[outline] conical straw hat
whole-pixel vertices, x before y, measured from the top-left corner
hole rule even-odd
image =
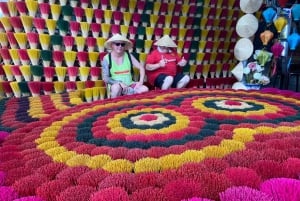
[[[253,36],[256,32],[258,28],[258,21],[256,17],[252,14],[246,14],[240,18],[237,23],[236,28],[237,33],[240,37],[244,37],[247,38]]]
[[[253,44],[251,40],[247,38],[243,38],[239,39],[234,48],[234,55],[236,59],[240,61],[244,61],[246,60],[252,55],[254,47],[253,48]]]
[[[240,62],[232,69],[231,73],[235,76],[238,81],[242,81],[243,77],[243,64],[244,63]]]
[[[175,42],[167,35],[164,35],[164,36],[155,42],[154,45],[158,46],[162,46],[167,47],[176,48],[177,46]]]
[[[125,37],[120,34],[116,34],[114,35],[104,43],[105,48],[110,49],[112,49],[112,47],[111,47],[113,42],[119,42],[121,41],[126,43],[125,48],[127,50],[132,48],[133,46],[132,42]]]
[[[259,10],[263,2],[263,0],[240,0],[240,6],[241,10],[245,13],[254,13]]]

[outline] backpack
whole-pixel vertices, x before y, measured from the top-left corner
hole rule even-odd
[[[131,56],[128,50],[126,50],[126,52],[128,56],[131,68],[132,79],[134,77],[134,73],[133,68]],[[109,64],[109,76],[111,76],[110,70],[111,68],[112,59],[111,58],[111,53],[108,54]]]

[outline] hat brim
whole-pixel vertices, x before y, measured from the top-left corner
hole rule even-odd
[[[240,6],[241,10],[245,13],[250,13],[248,14],[254,13],[259,10],[262,5],[263,1],[264,0],[240,0]]]
[[[117,34],[113,36],[104,43],[104,47],[109,50],[113,49],[112,48],[112,44],[117,42],[121,42],[125,43],[125,45],[124,49],[127,50],[131,49],[133,47],[133,43],[129,40],[123,36],[119,34]]]
[[[164,36],[155,42],[154,45],[159,46],[173,48],[177,48],[177,44],[167,35]]]
[[[239,36],[242,37],[248,38],[254,35],[258,29],[258,24],[259,26],[258,19],[252,14],[245,14],[245,15],[241,17],[238,21],[236,25],[236,31]]]
[[[244,61],[251,57],[252,54],[254,49],[253,44],[251,40],[247,38],[242,38],[240,39],[239,39],[234,48],[234,55],[236,59],[240,61]]]

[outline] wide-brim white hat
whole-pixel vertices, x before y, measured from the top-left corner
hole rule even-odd
[[[245,13],[254,13],[259,10],[263,2],[263,0],[240,0],[240,6],[241,10]]]
[[[259,23],[258,24],[258,19],[252,14],[245,14],[239,19],[236,25],[236,31],[239,36],[242,37],[248,38],[254,35],[258,29]]]
[[[112,37],[107,40],[104,44],[105,48],[110,49],[112,49],[112,44],[115,42],[123,42],[127,45],[125,45],[125,50],[128,50],[132,48],[133,47],[133,43],[125,37],[120,34],[114,34]]]
[[[243,62],[239,62],[232,70],[231,72],[235,77],[238,81],[242,81],[243,77],[243,70],[244,72]]]
[[[254,49],[253,44],[251,40],[247,38],[240,38],[235,45],[234,50],[234,55],[236,59],[240,61],[244,61],[251,57],[252,54]]]
[[[177,46],[175,42],[167,35],[164,35],[164,36],[155,42],[154,45],[159,46],[174,48],[178,47]]]

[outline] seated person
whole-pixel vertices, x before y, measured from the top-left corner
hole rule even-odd
[[[171,88],[182,88],[186,87],[190,80],[189,76],[182,73],[178,72],[178,66],[183,67],[188,63],[184,58],[180,58],[176,50],[177,46],[173,40],[167,35],[165,35],[153,44],[157,46],[157,48],[150,52],[146,59],[146,71],[148,82],[152,85],[164,90]]]
[[[123,95],[137,94],[140,93],[147,92],[148,88],[143,84],[145,75],[145,71],[144,66],[132,55],[127,51],[132,48],[133,45],[131,41],[127,39],[123,36],[119,34],[116,34],[106,41],[104,45],[110,52],[104,56],[102,63],[102,73],[103,79],[105,83],[110,85],[110,97],[113,98]],[[139,69],[140,75],[138,83],[133,81],[133,67]]]

